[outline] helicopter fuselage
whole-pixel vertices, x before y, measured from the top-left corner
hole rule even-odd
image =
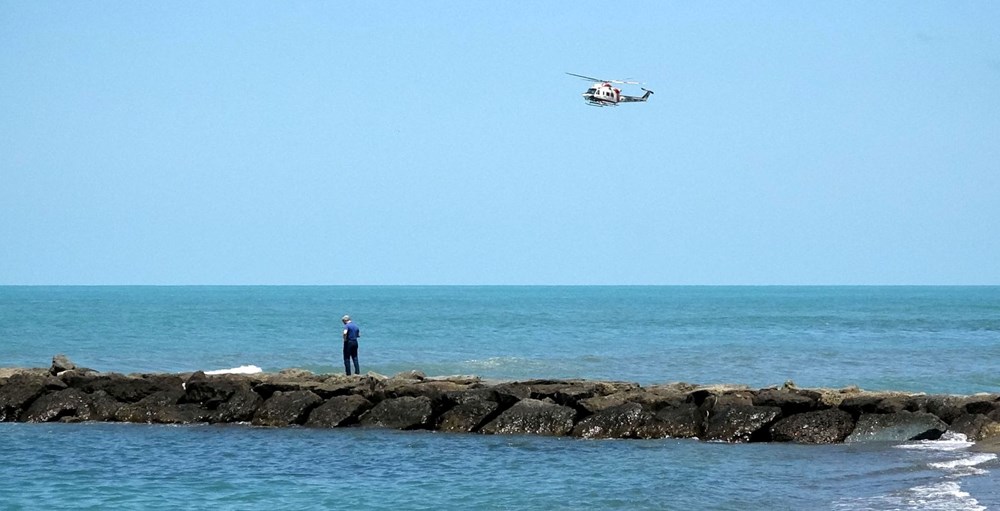
[[[629,102],[645,102],[653,92],[646,89],[642,89],[646,93],[642,96],[630,96],[621,94],[621,90],[613,86],[607,82],[597,82],[582,95],[589,105],[596,106],[616,106],[620,103]]]

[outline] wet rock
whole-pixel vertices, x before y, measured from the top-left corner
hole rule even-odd
[[[339,427],[357,423],[360,416],[366,411],[372,407],[372,403],[360,395],[345,395],[331,398],[311,411],[308,419],[305,423],[306,427],[327,428]]]
[[[576,411],[572,408],[554,403],[529,398],[525,398],[518,402],[481,428],[481,433],[492,434],[531,434],[547,436],[563,436],[568,434],[573,430]]]
[[[984,414],[975,414],[967,413],[955,419],[949,427],[949,431],[964,434],[968,440],[977,442],[994,437],[1000,436],[1000,421],[995,420]]]
[[[183,391],[177,390],[168,390],[154,393],[134,403],[123,404],[115,414],[115,419],[122,422],[168,424],[189,424],[204,421],[207,417],[207,412],[196,405],[179,403],[183,395]]]
[[[367,413],[361,417],[360,423],[365,426],[374,426],[405,430],[429,428],[433,422],[433,409],[431,399],[425,396],[413,397],[405,396],[403,397],[386,399],[378,403]]]
[[[693,438],[702,437],[704,430],[704,420],[707,416],[699,407],[692,403],[685,403],[661,409],[656,414],[656,418],[665,429],[666,436],[673,438]]]
[[[793,415],[780,420],[770,428],[770,434],[773,441],[782,442],[791,442],[809,444],[826,444],[842,442],[854,429],[855,423],[852,415],[844,410],[834,409],[827,409]]]
[[[661,424],[651,412],[647,411],[638,403],[628,403],[606,409],[584,419],[573,428],[572,435],[577,437],[597,439],[608,438],[663,438],[668,436],[665,425]]]
[[[885,441],[889,442],[915,440],[932,440],[937,439],[948,429],[948,425],[936,416],[929,413],[904,411],[890,414],[864,414],[859,417],[854,430],[844,441],[849,442]]]
[[[440,417],[437,428],[441,431],[452,432],[476,432],[485,424],[494,418],[500,406],[497,402],[485,399],[476,399],[463,402],[455,406],[446,412]]]
[[[926,406],[926,412],[933,414],[942,420],[946,423],[950,424],[959,417],[967,413],[966,406],[974,400],[968,396],[937,396],[928,396]]]
[[[249,389],[249,383],[246,387],[238,387],[226,402],[219,404],[217,408],[209,414],[206,420],[211,423],[225,423],[250,422],[263,404],[264,400],[261,396]]]
[[[308,390],[299,390],[286,392],[277,391],[259,407],[252,420],[252,424],[260,426],[282,427],[292,425],[300,425],[304,423],[310,411],[322,402],[322,398]]]
[[[50,382],[48,377],[23,373],[17,373],[8,378],[6,383],[0,389],[0,422],[7,421],[16,421],[21,413],[36,399],[49,389]]]
[[[215,376],[208,376],[200,371],[193,374],[184,384],[184,395],[181,402],[190,403],[196,403],[209,410],[215,410],[223,403],[227,402],[238,390],[249,390],[250,386],[245,379],[229,377],[225,375]]]
[[[84,393],[76,389],[66,389],[44,395],[35,400],[21,416],[21,421],[34,422],[50,422],[59,420],[63,418],[85,417],[90,415],[89,411],[88,398]]]
[[[114,399],[104,391],[98,391],[91,394],[87,394],[89,401],[89,407],[86,415],[77,415],[81,420],[90,421],[113,421],[117,420],[117,413],[123,405]]]
[[[765,406],[759,407],[755,406],[737,405],[715,408],[705,424],[704,439],[733,442],[770,441],[768,427],[782,414],[779,407]]]

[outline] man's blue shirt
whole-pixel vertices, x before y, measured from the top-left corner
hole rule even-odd
[[[352,322],[348,322],[345,326],[346,336],[347,341],[357,341],[359,334],[359,327]]]

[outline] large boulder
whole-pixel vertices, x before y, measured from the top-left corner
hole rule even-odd
[[[212,423],[227,423],[250,422],[264,402],[263,398],[248,387],[238,386],[228,400],[218,405],[215,410],[211,411],[206,419]]]
[[[427,429],[432,425],[434,416],[431,398],[424,396],[415,397],[406,396],[383,400],[361,417],[360,423],[365,426],[381,427],[405,430],[420,429]]]
[[[441,431],[452,432],[476,432],[486,423],[493,419],[500,406],[497,402],[481,398],[479,399],[467,400],[458,404],[449,410],[442,414],[438,422],[437,429]]]
[[[714,409],[705,424],[704,439],[729,442],[770,441],[768,428],[781,414],[781,408],[770,406],[757,406],[735,405]]]
[[[60,377],[69,386],[87,393],[103,391],[116,400],[123,403],[136,403],[152,395],[163,392],[184,392],[184,379],[179,375],[161,374],[139,375],[131,375],[127,376],[115,373],[100,374],[72,371],[68,371]]]
[[[286,392],[277,391],[258,408],[252,420],[252,424],[260,426],[282,427],[292,425],[302,425],[308,417],[310,411],[324,401],[319,396],[309,390],[297,390]]]
[[[501,401],[505,399],[514,400],[532,399],[537,400],[548,400],[556,404],[577,408],[581,407],[580,402],[594,397],[609,395],[639,388],[637,384],[631,383],[578,380],[529,380],[529,381],[506,383],[495,386],[494,390],[500,397]]]
[[[878,441],[895,442],[913,440],[936,440],[948,429],[948,425],[935,415],[924,412],[913,412],[903,411],[898,413],[884,414],[864,414],[859,417],[852,433],[846,437],[845,442],[867,442]]]
[[[779,442],[792,442],[808,444],[821,444],[840,443],[849,435],[854,428],[855,423],[851,414],[845,411],[837,409],[827,409],[793,415],[780,420],[770,428],[771,440]]]
[[[755,406],[768,406],[777,407],[781,409],[784,416],[803,413],[812,411],[817,409],[819,395],[816,393],[794,389],[782,388],[784,389],[764,389],[757,392],[752,398],[752,404]]]
[[[652,413],[646,410],[639,403],[627,403],[614,407],[605,409],[580,421],[572,430],[572,435],[577,437],[598,439],[607,438],[663,438],[669,436],[665,425],[658,421]]]
[[[75,369],[76,365],[64,354],[58,354],[53,357],[49,372],[53,375],[57,375],[62,372]]]
[[[949,431],[960,433],[966,436],[968,440],[976,442],[1000,436],[1000,421],[994,419],[987,415],[967,413],[959,417],[952,422],[949,427]]]
[[[339,427],[357,423],[361,414],[372,407],[372,403],[360,395],[345,395],[333,397],[311,411],[304,425],[308,427],[329,428]]]
[[[123,404],[117,411],[115,415],[116,420],[124,422],[141,423],[174,424],[188,424],[200,422],[204,422],[207,416],[207,412],[196,404],[179,404],[183,394],[183,390],[168,390],[154,393],[134,403]]]
[[[863,414],[891,414],[905,411],[914,412],[924,410],[928,398],[926,396],[887,392],[880,392],[846,397],[840,404],[839,408],[857,417]]]
[[[20,420],[28,422],[49,422],[61,420],[68,420],[79,417],[85,417],[90,415],[88,401],[88,397],[82,392],[76,389],[67,389],[46,394],[35,400],[26,411],[21,414]]]
[[[674,384],[672,385],[657,385],[646,388],[635,388],[627,387],[621,391],[605,395],[599,395],[578,401],[577,405],[588,413],[593,414],[609,408],[620,406],[629,403],[638,403],[645,409],[653,411],[668,407],[680,405],[686,401],[690,386],[683,384]]]
[[[679,405],[663,408],[656,413],[657,419],[665,430],[666,436],[674,438],[696,438],[703,435],[704,427],[703,421],[706,413],[693,403],[684,403]]]
[[[520,401],[506,410],[493,420],[482,427],[480,431],[487,434],[531,434],[547,436],[565,436],[573,430],[576,412],[573,408],[549,402],[528,398]]]
[[[17,373],[12,375],[0,389],[0,422],[18,420],[20,414],[30,406],[33,401],[48,392],[65,389],[66,385],[60,380],[51,376],[28,373]]]
[[[250,385],[245,379],[228,375],[208,376],[200,371],[190,376],[184,385],[184,395],[181,402],[196,403],[209,410],[214,410],[227,401],[240,389],[250,390]]]

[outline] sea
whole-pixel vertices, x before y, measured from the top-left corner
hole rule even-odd
[[[417,369],[429,376],[476,375],[488,380],[579,378],[641,383],[744,384],[754,388],[785,385],[952,394],[1000,393],[1000,287],[755,286],[221,286],[0,286],[0,367],[48,367],[54,355],[63,353],[79,366],[120,373],[181,372],[256,367],[268,372],[297,367],[319,373],[343,373],[340,317],[348,313],[360,327],[360,370],[386,375]],[[1000,459],[955,433],[933,441],[824,445],[732,444],[685,439],[597,440],[367,429],[260,428],[247,425],[147,425],[108,423],[50,424],[0,423],[0,509],[534,509],[889,510],[1000,510]]]

